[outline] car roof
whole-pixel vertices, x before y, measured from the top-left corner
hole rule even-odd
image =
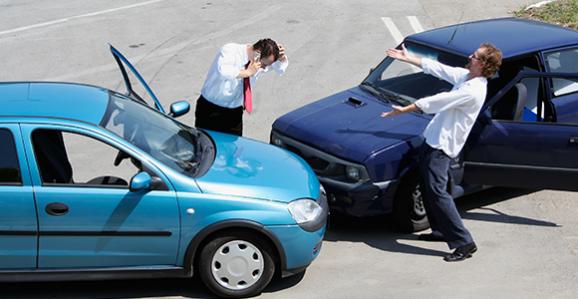
[[[70,83],[36,82],[4,82],[0,84],[0,117],[8,117],[12,119],[21,117],[46,118],[56,118],[73,120],[85,122],[97,125],[99,124],[106,110],[109,100],[109,90],[99,87],[89,85]]]
[[[408,36],[406,40],[430,46],[466,57],[475,51],[481,43],[488,42],[493,44],[501,50],[504,59],[544,50],[578,44],[578,31],[546,23],[518,18],[502,18],[498,19],[484,20],[454,25],[427,31]]]

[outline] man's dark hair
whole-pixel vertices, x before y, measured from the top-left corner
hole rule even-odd
[[[262,59],[263,58],[268,57],[273,54],[275,61],[279,59],[279,48],[276,42],[271,39],[267,38],[258,41],[253,45],[253,49],[256,50],[260,51]]]

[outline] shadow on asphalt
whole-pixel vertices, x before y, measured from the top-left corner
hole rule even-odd
[[[404,244],[399,241],[408,240],[417,240],[417,234],[401,233],[384,217],[356,218],[334,213],[330,217],[330,225],[325,237],[325,241],[339,241],[362,242],[380,250],[403,253],[420,255],[443,256],[448,252],[435,250]],[[456,203],[463,219],[523,225],[558,227],[557,223],[503,213],[496,209],[485,207],[492,204],[522,196],[539,190],[504,188],[493,188],[457,199]],[[483,213],[478,211],[483,209]]]
[[[123,298],[159,297],[180,296],[188,298],[215,298],[204,286],[200,280],[194,279],[148,279],[146,280],[126,280],[104,281],[74,282],[55,282],[4,284],[0,284],[1,294],[0,298],[7,299],[41,299],[53,298],[72,299]]]
[[[126,280],[110,281],[76,282],[8,283],[0,284],[0,299],[37,299],[51,298],[74,299],[160,297],[215,298],[205,287],[199,279],[156,279],[154,280]],[[330,218],[330,226],[325,237],[326,241],[340,241],[363,242],[375,248],[387,251],[421,255],[444,256],[446,252],[399,243],[404,240],[417,240],[417,235],[397,232],[385,217],[376,217],[360,219],[337,214],[332,214]],[[527,190],[503,188],[494,188],[461,198],[456,201],[463,218],[472,220],[507,223],[521,225],[551,226],[555,227],[559,226],[551,222],[503,213],[496,209],[485,207],[492,204],[531,193],[537,190]],[[263,293],[271,293],[290,288],[298,284],[304,278],[304,272],[289,278],[273,280]],[[484,213],[478,212],[483,209]]]
[[[525,217],[507,214],[493,208],[488,208],[487,206],[499,202],[536,192],[541,190],[518,189],[512,188],[492,188],[485,191],[460,198],[456,201],[457,205],[460,210],[463,219],[481,221],[496,222],[525,225],[557,227],[560,225],[552,222]],[[469,211],[475,209],[479,209],[484,211],[484,213]]]
[[[5,299],[46,299],[50,298],[69,299],[125,298],[162,297],[205,298],[216,298],[203,284],[200,279],[162,279],[128,280],[95,281],[83,282],[53,282],[31,283],[4,283],[0,284],[0,298]],[[282,279],[274,279],[262,293],[271,293],[290,288],[296,285],[303,279],[305,272],[304,272]]]

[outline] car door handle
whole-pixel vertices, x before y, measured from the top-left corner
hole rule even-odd
[[[573,136],[569,138],[569,143],[572,144],[577,144],[578,146],[578,136]]]
[[[61,216],[67,214],[69,210],[68,206],[62,203],[56,202],[52,203],[51,203],[46,206],[45,211],[50,215],[57,216]]]

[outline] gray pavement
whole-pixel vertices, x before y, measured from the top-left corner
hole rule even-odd
[[[425,29],[466,21],[502,16],[533,1],[472,0],[468,1],[341,1],[329,0],[305,1],[188,1],[182,0],[102,1],[12,1],[0,0],[0,81],[37,80],[58,80],[88,83],[118,89],[123,83],[107,47],[110,42],[132,60],[152,86],[165,106],[176,100],[187,99],[193,107],[208,68],[218,47],[227,42],[252,42],[262,37],[270,37],[284,44],[290,60],[288,72],[282,77],[265,75],[255,88],[255,111],[245,119],[245,136],[266,142],[274,119],[291,110],[359,83],[383,57],[385,49],[396,45],[395,39],[382,18],[389,18],[404,37],[416,31],[406,17],[415,15]],[[578,219],[578,195],[570,192],[494,189],[458,200],[460,209],[479,246],[479,252],[466,262],[451,264],[442,261],[442,255],[449,250],[444,243],[417,242],[415,235],[398,234],[380,219],[357,220],[334,216],[320,255],[304,275],[273,283],[263,294],[262,298],[383,298],[387,297],[472,298],[574,298],[578,292]],[[212,296],[199,282],[179,279],[104,282],[0,284],[0,298],[203,298]],[[193,111],[182,118],[185,123],[193,124]]]

